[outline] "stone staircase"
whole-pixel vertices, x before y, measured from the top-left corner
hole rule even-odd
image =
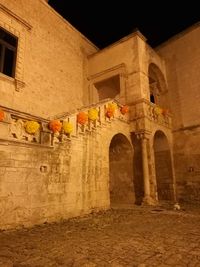
[[[61,143],[66,140],[70,140],[86,133],[91,132],[95,132],[99,129],[105,127],[111,123],[116,120],[122,121],[128,123],[129,121],[129,116],[128,111],[125,115],[119,110],[124,106],[116,101],[112,99],[107,99],[100,102],[89,106],[83,107],[71,113],[62,113],[48,119],[46,119],[35,116],[3,107],[1,108],[5,114],[3,119],[0,123],[0,142],[14,142],[32,145],[48,147],[53,147],[57,143]],[[70,123],[72,129],[70,133],[65,133],[62,127],[59,132],[53,132],[49,127],[50,121],[58,121],[62,124],[65,122]],[[95,109],[97,112],[97,118],[94,120],[88,119],[87,123],[81,124],[78,122],[77,117],[80,112],[87,114],[91,109]],[[25,126],[26,122],[37,122],[39,125],[39,129],[34,133],[30,133],[26,131]],[[110,105],[115,105],[115,109],[112,116],[109,117],[105,114]]]
[[[7,108],[1,106],[0,134],[0,212],[1,216],[0,229],[4,229],[13,228],[20,225],[27,226],[48,222],[57,221],[60,219],[73,217],[88,213],[94,210],[103,210],[110,207],[109,179],[109,153],[110,145],[114,137],[119,134],[127,138],[127,144],[131,144],[130,132],[131,128],[131,122],[129,116],[133,116],[134,110],[136,111],[135,115],[140,119],[147,118],[145,114],[140,112],[144,103],[136,107],[130,107],[130,112],[121,112],[124,106],[112,99],[108,99],[93,105],[83,107],[71,113],[63,113],[47,119],[42,118]],[[63,127],[58,131],[53,131],[50,126],[52,121],[57,121],[62,126],[65,122],[70,124],[71,128],[70,133],[66,133]],[[95,119],[88,118],[87,122],[81,124],[77,117],[82,112],[88,116],[91,109],[95,110],[96,115]],[[30,133],[26,127],[27,123],[36,125],[37,131]],[[151,108],[152,114],[151,121],[157,119],[155,112]],[[121,156],[122,160],[127,152],[126,148]],[[158,117],[163,117],[159,113]],[[114,111],[110,112],[113,107]]]

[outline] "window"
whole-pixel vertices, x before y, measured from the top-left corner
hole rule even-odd
[[[0,28],[0,72],[8,76],[13,77],[15,76],[16,54],[17,50],[17,45],[18,41],[17,37],[16,37],[4,30],[5,29]]]
[[[151,93],[150,96],[150,102],[155,103],[155,98],[153,93]]]
[[[95,82],[95,87],[97,90],[99,98],[98,101],[100,101],[109,98],[115,98],[115,99],[119,97],[120,93],[120,77],[118,74],[107,79],[100,81],[96,83]]]

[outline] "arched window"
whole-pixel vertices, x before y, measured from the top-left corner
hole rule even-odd
[[[151,91],[150,94],[150,101],[153,103],[155,103],[155,98],[153,93]]]
[[[160,96],[164,94],[166,91],[166,84],[164,76],[158,67],[153,63],[152,62],[149,66],[148,72],[149,80],[150,99],[151,102],[156,104],[160,104]]]

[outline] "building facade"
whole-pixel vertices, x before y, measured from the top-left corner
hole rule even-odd
[[[138,31],[101,50],[100,50],[58,14],[44,0],[14,1],[0,0],[0,94],[0,228],[5,229],[44,223],[81,215],[96,210],[108,209],[110,206],[144,204],[154,205],[163,201],[179,201],[200,202],[200,167],[199,163],[200,151],[199,131],[200,127],[199,93],[200,79],[198,74],[200,69],[200,28],[198,24],[171,39],[154,50],[147,44],[144,36]]]

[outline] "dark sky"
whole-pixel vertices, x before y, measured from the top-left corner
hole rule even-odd
[[[117,0],[113,1],[109,0],[85,0],[80,1],[72,0],[49,0],[49,4],[59,13],[65,18],[76,28],[95,44],[100,48],[106,47],[108,45],[133,32],[137,27],[147,39],[147,41],[153,48],[171,37],[197,22],[200,21],[200,9],[198,6],[198,0],[175,0],[171,1],[159,0]]]

